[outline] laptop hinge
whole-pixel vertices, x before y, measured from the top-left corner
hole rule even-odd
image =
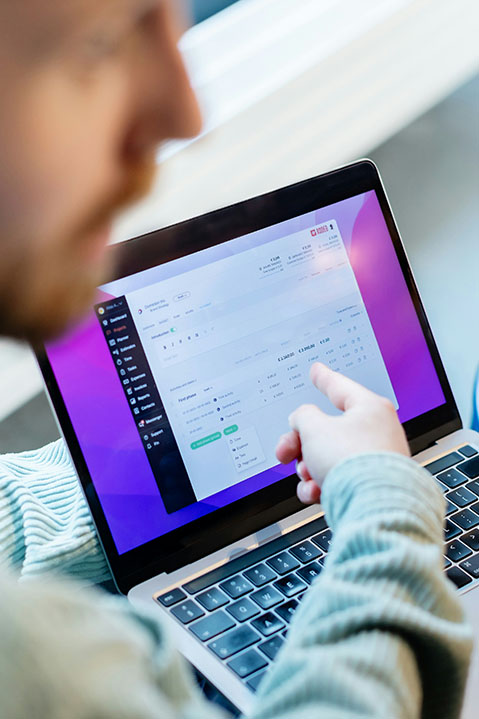
[[[441,439],[462,428],[462,423],[459,417],[458,417],[453,420],[418,437],[408,440],[412,455],[417,454],[435,445]]]

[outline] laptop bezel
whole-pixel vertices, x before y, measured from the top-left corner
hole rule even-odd
[[[406,255],[399,233],[376,166],[370,160],[362,160],[345,167],[135,238],[111,247],[115,271],[110,280],[122,278],[189,254],[371,190],[376,192],[407,286],[421,325],[446,400],[444,404],[404,424],[412,452],[416,453],[447,434],[461,428],[461,421]],[[81,449],[44,347],[36,349],[37,359],[64,437],[68,447],[114,578],[119,590],[126,594],[132,586],[161,572],[171,571],[228,545],[301,509],[295,494],[297,478],[293,475],[124,554],[118,553]]]

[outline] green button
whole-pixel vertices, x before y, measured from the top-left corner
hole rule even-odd
[[[191,449],[195,450],[204,446],[221,438],[221,432],[216,432],[211,434],[196,441],[191,444]]]
[[[227,435],[229,435],[237,431],[238,431],[238,426],[235,424],[228,427],[224,430],[224,434]]]

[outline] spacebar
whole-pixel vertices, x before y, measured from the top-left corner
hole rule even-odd
[[[303,540],[309,537],[313,534],[327,528],[327,524],[323,516],[306,524],[238,557],[223,565],[190,581],[183,585],[183,589],[190,594],[194,594],[199,591],[203,590],[220,581],[225,579],[278,552],[288,548],[295,543]]]

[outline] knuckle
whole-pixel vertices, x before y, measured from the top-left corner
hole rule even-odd
[[[393,404],[389,399],[384,397],[380,397],[379,400],[379,406],[381,407],[382,411],[388,414],[392,415],[396,415],[396,411]]]
[[[305,404],[300,405],[295,412],[297,414],[305,414],[310,412],[315,409],[314,405],[305,403]]]

